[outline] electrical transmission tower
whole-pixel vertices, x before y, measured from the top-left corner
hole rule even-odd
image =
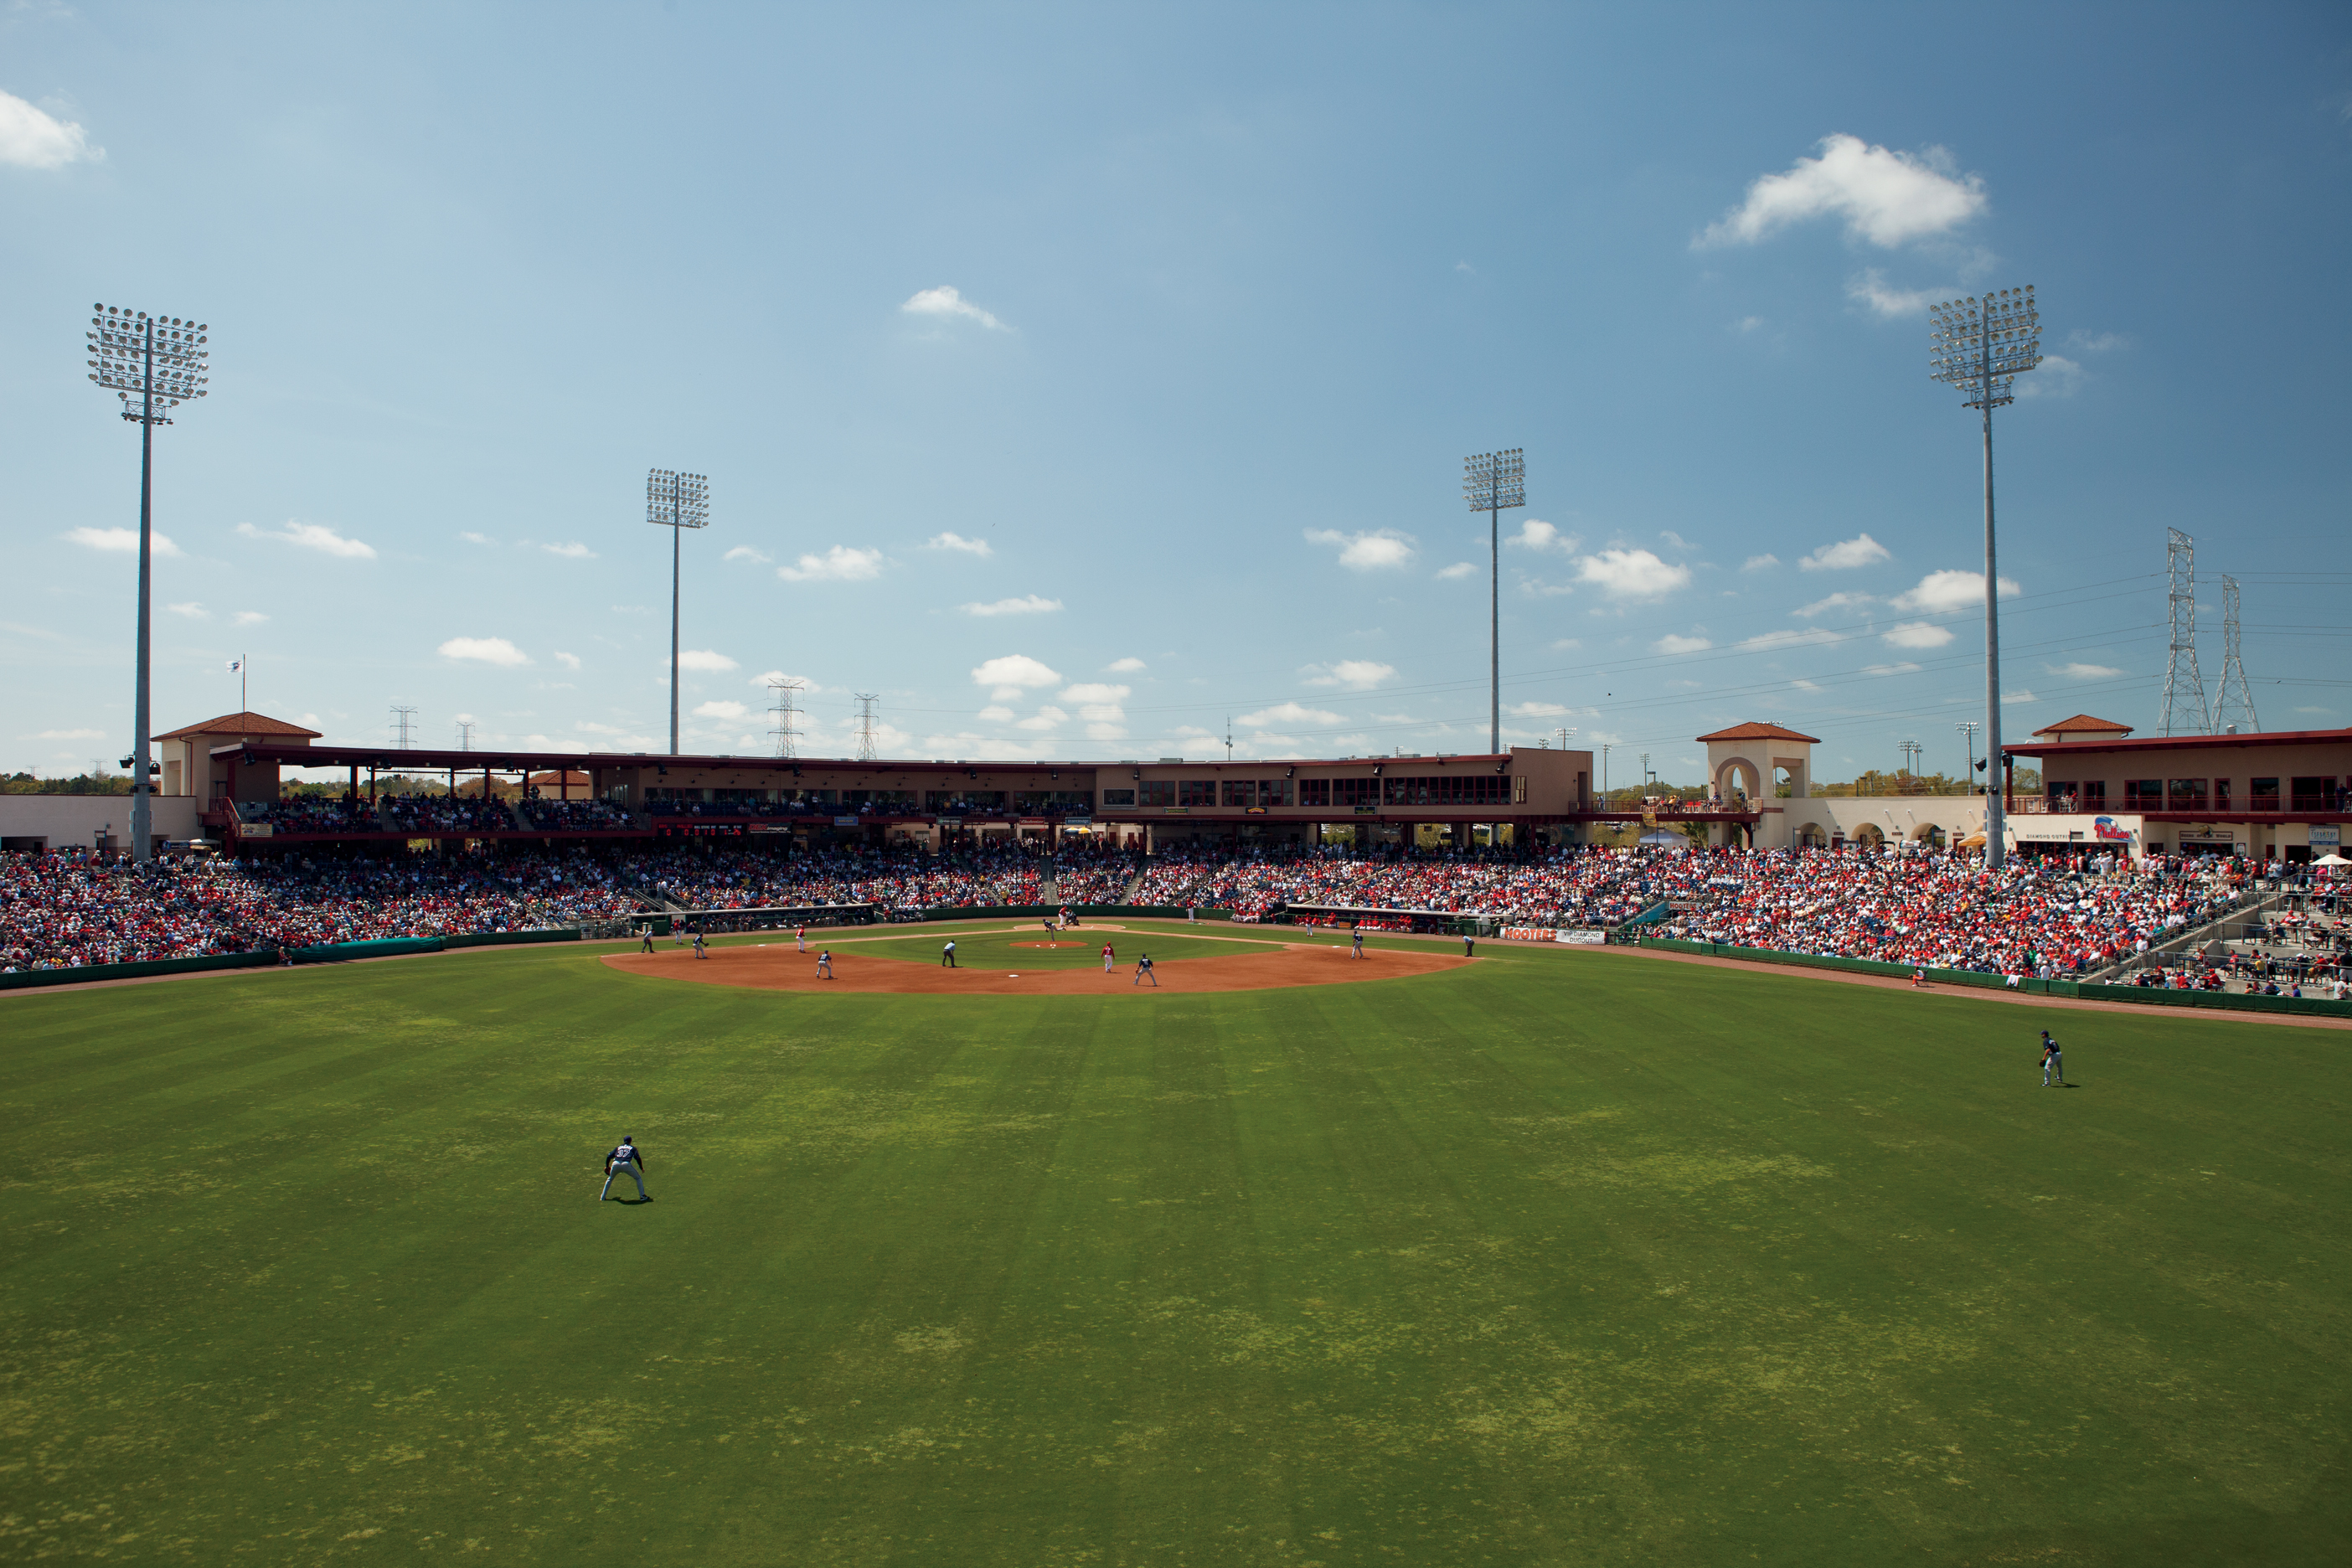
[[[472,721],[459,721],[457,725],[458,748],[461,752],[468,752],[472,750],[471,742],[477,724]]]
[[[394,716],[389,727],[394,731],[395,746],[404,749],[412,749],[414,744],[414,721],[418,710],[413,706],[392,705],[390,710]]]
[[[2260,725],[2242,666],[2241,652],[2240,591],[2236,578],[2226,574],[2222,576],[2224,612],[2224,664],[2212,717],[2217,729],[2259,732]]]
[[[797,756],[797,745],[801,732],[796,722],[800,711],[795,698],[805,688],[803,681],[786,679],[771,679],[767,684],[776,695],[770,710],[777,716],[771,731],[776,742],[776,755],[780,758],[793,758]]]
[[[875,731],[875,705],[879,700],[877,694],[854,693],[858,705],[858,731],[856,761],[870,762],[878,759]]]
[[[2169,626],[2169,658],[2159,724],[2160,735],[2211,733],[2213,727],[2198,665],[2195,645],[2196,622],[2193,538],[2178,529],[2168,529],[2168,554]]]

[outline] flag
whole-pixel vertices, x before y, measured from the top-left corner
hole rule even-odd
[[[233,660],[227,662],[226,668],[229,672],[236,672],[241,670],[242,660]]]

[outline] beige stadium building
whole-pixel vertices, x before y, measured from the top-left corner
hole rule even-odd
[[[158,843],[206,838],[230,850],[264,853],[324,840],[384,841],[371,810],[394,777],[436,777],[460,793],[509,792],[522,775],[544,774],[543,797],[607,802],[611,820],[591,827],[539,821],[528,799],[513,807],[511,826],[411,834],[418,847],[499,842],[756,837],[780,844],[905,844],[933,849],[976,840],[1106,837],[1129,846],[1466,845],[1498,841],[1541,848],[1589,842],[1595,828],[1675,830],[1718,846],[1969,846],[1984,833],[1983,796],[1824,796],[1814,794],[1811,735],[1770,723],[1747,722],[1696,738],[1706,748],[1707,799],[1605,811],[1589,751],[1515,747],[1505,752],[1263,760],[878,760],[502,751],[448,752],[329,743],[303,726],[246,711],[185,726],[160,737],[154,830]],[[2013,850],[2214,851],[2290,862],[2319,858],[2338,847],[2352,794],[2352,730],[2132,739],[2129,727],[2080,714],[2003,748],[2006,783],[2021,758],[2040,763],[2042,788],[2007,794],[2007,841]],[[122,796],[0,796],[0,836],[10,848],[122,847],[130,804]],[[363,832],[291,829],[268,820],[286,770],[341,773]]]

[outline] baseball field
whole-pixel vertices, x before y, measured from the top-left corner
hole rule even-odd
[[[1207,984],[1267,956],[1266,931],[1124,930],[1118,973],[1000,922],[958,933],[970,993],[803,984],[788,937],[723,938],[708,962],[669,947],[632,969],[603,947],[511,949],[0,998],[0,1561],[1002,1565],[2341,1563],[2352,1547],[2352,1034],[2192,1015],[2057,1010],[1587,951],[1482,946],[1471,963],[1365,967],[1353,983]],[[845,973],[895,965],[940,986],[937,930],[830,941]],[[645,1150],[651,1202],[597,1201],[602,1155],[625,1132]],[[2037,1030],[2057,1032],[2077,1088],[2041,1088]],[[1282,962],[1349,965],[1339,937],[1314,937]],[[1459,946],[1380,939],[1373,951],[1459,958]],[[1093,990],[987,989],[1017,973]],[[1131,984],[1143,948],[1163,985]]]

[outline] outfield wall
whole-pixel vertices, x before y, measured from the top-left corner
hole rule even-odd
[[[2352,1019],[2352,1003],[2312,998],[2276,997],[2024,977],[2017,988],[2021,993],[2159,1006]],[[1728,944],[1644,937],[1637,943],[1642,948],[1793,967],[1829,970],[1908,980],[1918,966],[1875,961],[1738,947]],[[1930,983],[1994,990],[2008,989],[2004,975],[1932,967],[1925,970]]]

